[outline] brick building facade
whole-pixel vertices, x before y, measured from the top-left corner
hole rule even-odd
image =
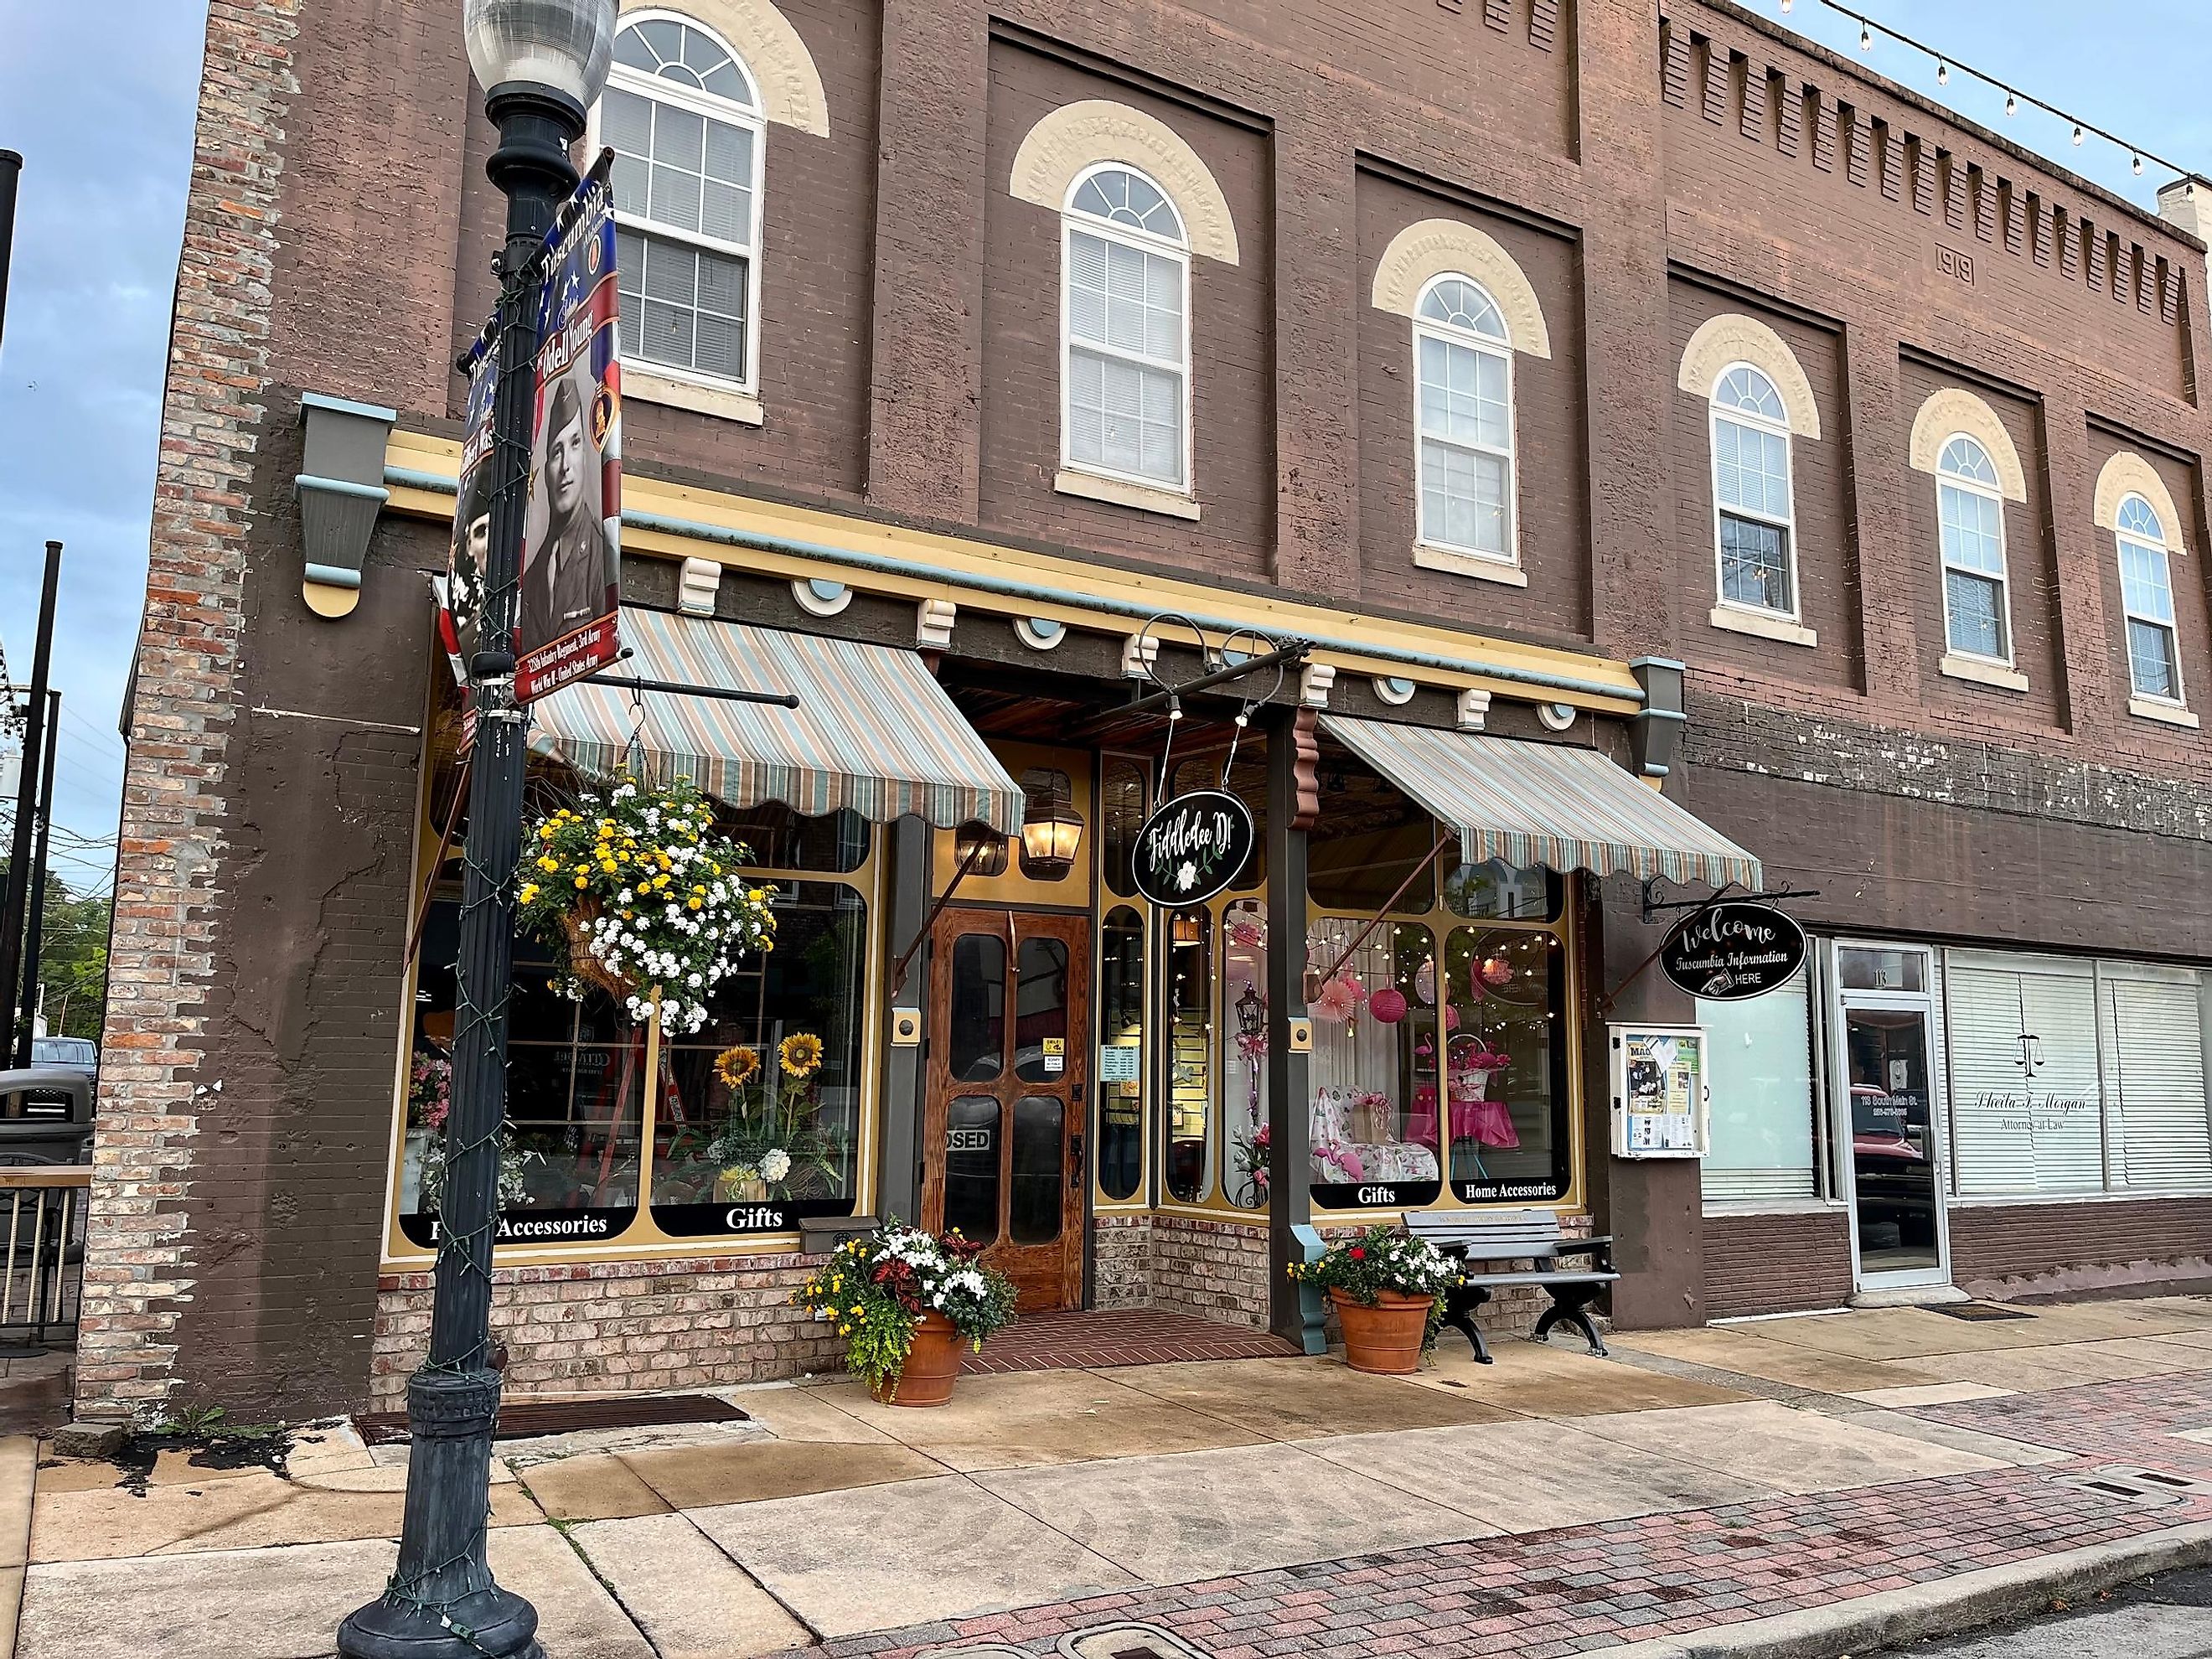
[[[1200,1310],[1249,1324],[1280,1316],[1269,1279],[1285,1216],[1240,1201],[1231,984],[1282,897],[1263,877],[1202,919],[1212,1001],[1180,1003],[1169,918],[1117,903],[1115,790],[1157,799],[1164,732],[1100,721],[1140,669],[1154,612],[1182,611],[1218,647],[1232,627],[1316,644],[1258,711],[1256,753],[1291,742],[1292,713],[1596,749],[1761,860],[1815,939],[1808,979],[1757,1018],[1632,975],[1681,892],[1571,871],[1516,933],[1437,886],[1392,931],[1554,954],[1529,1030],[1560,1027],[1541,1053],[1513,1049],[1511,1155],[1573,1225],[1616,1237],[1615,1321],[1645,1326],[1828,1304],[1884,1288],[2007,1292],[2212,1278],[2202,1007],[2212,956],[2212,791],[2198,713],[2212,692],[2206,580],[2205,184],[2142,211],[1723,0],[676,0],[623,5],[625,25],[689,29],[743,70],[726,99],[634,52],[592,142],[627,143],[635,106],[744,136],[755,218],[684,240],[648,195],[630,198],[637,247],[704,251],[751,285],[714,325],[738,365],[701,368],[702,289],[626,344],[626,602],[750,627],[926,653],[957,711],[1018,775],[1057,771],[1089,806],[1079,885],[1057,893],[1020,876],[963,889],[962,906],[1081,915],[1101,987],[1121,914],[1129,934],[1139,1070],[1126,1137],[1102,1107],[1081,1170],[1083,1295],[1093,1304]],[[450,0],[212,0],[138,654],[82,1326],[80,1407],[149,1413],[189,1399],[295,1413],[392,1398],[420,1348],[428,1255],[408,1236],[410,1059],[434,1040],[438,843],[456,789],[449,679],[417,571],[444,564],[465,386],[453,370],[492,301],[500,205]],[[614,1243],[505,1250],[497,1314],[519,1389],[658,1386],[783,1374],[823,1358],[781,1304],[813,1233],[686,1237],[647,1212],[680,1139],[657,1103],[604,1134],[572,1122],[542,1143],[628,1196]],[[910,820],[864,828],[848,863],[793,857],[783,882],[854,915],[852,1096],[842,1202],[851,1215],[916,1213],[940,1190],[945,1102],[887,1033],[892,1007],[929,1008],[921,977],[882,981],[945,885],[950,836]],[[1065,270],[1082,236],[1182,272],[1169,335],[1144,337],[1155,386],[1187,390],[1181,467],[1085,459]],[[1707,1022],[1717,1070],[1713,1155],[1670,1163],[1613,1156],[1607,1021]],[[1325,736],[1305,910],[1322,934],[1389,898],[1407,861],[1387,838],[1427,816]],[[357,591],[304,586],[300,484],[313,410],[337,401],[390,428]],[[1346,1030],[1341,1064],[1392,1067],[1390,1146],[1425,1122],[1437,1201],[1481,1205],[1501,1144],[1439,1145],[1437,1075]],[[1468,437],[1421,399],[1425,363],[1504,374],[1505,438]],[[1109,222],[1080,205],[1085,178],[1135,176],[1171,217]],[[1323,1225],[1427,1202],[1316,1198]],[[1504,507],[1454,479],[1504,456]],[[1103,1028],[1070,1036],[1104,1089]],[[2144,572],[2163,568],[2170,610],[2145,611]]]

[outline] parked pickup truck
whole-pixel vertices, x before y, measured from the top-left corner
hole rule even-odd
[[[78,1164],[89,1162],[94,1097],[94,1084],[82,1070],[72,1066],[37,1065],[26,1068],[0,1071],[0,1166]]]

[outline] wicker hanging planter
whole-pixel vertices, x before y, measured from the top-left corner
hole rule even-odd
[[[636,981],[612,971],[593,953],[591,942],[592,927],[604,913],[601,905],[585,899],[559,918],[568,941],[570,969],[574,977],[606,993],[619,1005],[625,1005],[639,990]]]

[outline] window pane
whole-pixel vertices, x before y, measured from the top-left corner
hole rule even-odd
[[[2005,574],[1999,503],[1993,498],[1947,484],[1939,486],[1939,514],[1942,552],[1946,562],[2001,579]]]
[[[955,1081],[981,1082],[997,1079],[1004,1070],[1006,942],[995,934],[959,935],[951,951],[947,1066]]]
[[[697,253],[690,248],[662,238],[645,238],[643,289],[646,297],[689,307],[696,302]]]
[[[1009,1237],[1015,1244],[1046,1244],[1059,1237],[1063,1224],[1062,1186],[1066,1158],[1065,1105],[1058,1097],[1024,1097],[1014,1107]]]
[[[2160,625],[2131,618],[2128,623],[2130,669],[2134,690],[2143,696],[2172,698],[2179,696],[2172,631]]]
[[[706,119],[702,116],[662,101],[653,105],[654,125],[653,157],[655,162],[696,174],[703,167]]]
[[[1103,763],[1100,814],[1101,855],[1104,881],[1109,891],[1123,896],[1134,896],[1133,862],[1136,837],[1145,818],[1147,793],[1146,769],[1133,760],[1109,757]]]
[[[700,228],[704,234],[741,246],[751,245],[751,195],[750,190],[710,181],[704,187],[702,206]]]
[[[957,1231],[978,1243],[995,1243],[999,1231],[1000,1104],[990,1096],[963,1096],[950,1101],[947,1110],[944,1218],[945,1231]]]
[[[1325,918],[1312,924],[1306,956],[1317,972],[1345,960],[1308,1006],[1314,1020],[1309,1124],[1311,1195],[1316,1205],[1334,1209],[1428,1204],[1442,1193],[1439,1133],[1444,1132],[1447,1081],[1443,1058],[1451,1034],[1439,1025],[1440,968],[1429,929],[1412,924],[1375,928],[1346,960],[1344,955],[1367,927],[1364,919]],[[1469,1127],[1472,1121],[1454,1097],[1452,1129]]]
[[[1445,906],[1461,917],[1548,921],[1559,914],[1565,885],[1557,876],[1540,867],[1516,868],[1495,859],[1475,864],[1462,864],[1452,868],[1445,881],[1443,896]]]
[[[1839,976],[1844,988],[1885,991],[1921,992],[1926,990],[1926,956],[1923,951],[1867,948],[1844,948],[1838,951]]]
[[[1182,477],[1180,376],[1076,349],[1070,353],[1070,459],[1178,484]]]
[[[1776,1200],[1812,1196],[1816,1193],[1808,992],[1802,974],[1764,996],[1737,1001],[1698,1001],[1698,1018],[1707,1031],[1711,1146],[1702,1168],[1703,1194],[1707,1200]]]
[[[1170,1036],[1170,1091],[1166,1121],[1166,1184],[1172,1197],[1186,1202],[1196,1201],[1208,1188],[1209,1148],[1213,1123],[1214,1088],[1211,1066],[1212,915],[1204,909],[1170,912],[1167,920]]]
[[[1947,571],[1945,580],[1949,646],[1954,650],[2002,659],[2007,653],[2002,586],[1994,580],[1954,569]]]
[[[1020,940],[1016,993],[1016,1075],[1025,1082],[1054,1081],[1065,1076],[1068,1025],[1068,956],[1066,943],[1055,938],[1030,938]]]
[[[869,821],[848,808],[819,817],[804,817],[779,802],[770,802],[738,812],[718,811],[717,828],[733,837],[747,850],[749,866],[842,873],[857,869],[866,858],[873,829]]]
[[[623,155],[643,158],[650,156],[653,113],[653,101],[637,94],[611,88],[605,94],[601,107],[601,133],[604,143]]]
[[[2124,539],[2119,544],[2124,609],[2130,613],[2154,622],[2171,623],[2174,620],[2169,580],[2169,573],[2165,550]]]
[[[1754,522],[1724,512],[1720,525],[1723,597],[1730,602],[1787,614],[1792,608],[1792,593],[1787,560],[1785,532],[1778,526]]]
[[[516,939],[509,997],[508,1125],[500,1164],[500,1208],[507,1214],[527,1212],[540,1224],[558,1215],[573,1223],[574,1231],[551,1237],[579,1242],[604,1240],[623,1231],[637,1205],[646,1026],[630,1022],[607,996],[594,991],[580,1005],[552,991],[547,983],[563,966],[534,938]],[[437,1212],[446,1191],[446,1122],[449,1112],[459,908],[456,899],[434,902],[424,924],[399,1196],[401,1231],[416,1245],[436,1243]]]
[[[1267,1039],[1267,927],[1263,905],[1257,900],[1241,900],[1227,908],[1223,917],[1218,1060],[1222,1081],[1227,1168],[1222,1182],[1225,1197],[1242,1208],[1264,1207],[1269,1191],[1268,1148],[1263,1134],[1268,1118],[1266,1068]]]
[[[1100,1191],[1109,1200],[1127,1200],[1139,1193],[1142,1181],[1144,1152],[1143,1115],[1146,988],[1144,920],[1137,910],[1125,906],[1109,912],[1101,927],[1100,1036],[1103,1053],[1098,1069],[1099,1109],[1097,1158]]]
[[[696,173],[655,163],[652,170],[648,212],[651,218],[672,227],[696,232],[700,228],[701,181]]]
[[[708,1024],[696,1034],[663,1036],[652,1200],[653,1218],[664,1231],[679,1235],[781,1231],[805,1217],[851,1212],[861,1111],[861,1031],[868,918],[860,890],[837,882],[777,882],[777,950],[746,957],[710,996]],[[818,1062],[808,1070],[808,1050],[818,1048]]]
[[[2107,1105],[2116,1179],[2129,1188],[2199,1187],[2212,1183],[2212,1126],[2208,1118],[2198,977],[2136,977],[2114,973],[2103,981],[2116,1092]]]
[[[694,359],[694,317],[690,312],[654,302],[647,303],[640,325],[639,355],[644,358],[689,368]]]

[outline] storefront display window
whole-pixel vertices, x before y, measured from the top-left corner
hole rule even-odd
[[[1474,920],[1504,920],[1541,922],[1555,920],[1559,915],[1564,883],[1556,874],[1540,867],[1516,868],[1498,859],[1453,867],[1447,858],[1443,896],[1445,907],[1455,915]]]
[[[1817,1196],[1809,994],[1807,976],[1802,972],[1788,982],[1760,996],[1737,1000],[1699,1000],[1697,1020],[1705,1028],[1711,1097],[1710,1150],[1701,1170],[1705,1202],[1779,1202]]]
[[[1133,869],[1134,846],[1146,816],[1147,768],[1144,763],[1123,757],[1107,757],[1102,763],[1099,805],[1101,869],[1107,890],[1121,897],[1133,897],[1136,893]]]
[[[1431,932],[1425,926],[1326,917],[1312,924],[1307,945],[1308,971],[1320,980],[1307,1005],[1315,1029],[1309,1077],[1313,1093],[1309,1121],[1313,1202],[1326,1208],[1420,1206],[1436,1202],[1443,1185],[1438,1149],[1450,1036],[1440,1027],[1439,999],[1444,993]]]
[[[677,1237],[789,1231],[803,1218],[848,1214],[853,1208],[860,1119],[861,1031],[867,933],[866,902],[857,889],[838,883],[799,880],[777,883],[775,949],[745,959],[710,999],[708,1023],[698,1032],[661,1042],[651,1214],[662,1231]]]
[[[1212,914],[1203,908],[1170,912],[1166,929],[1168,950],[1169,1089],[1166,1109],[1166,1185],[1171,1197],[1186,1203],[1197,1202],[1209,1190],[1215,1091],[1212,1065]]]
[[[647,1027],[630,1022],[607,996],[594,991],[580,1005],[550,988],[562,965],[533,939],[517,940],[508,1008],[508,1129],[501,1156],[500,1243],[598,1243],[623,1230],[636,1212],[639,1173],[639,1128],[647,1067]],[[410,1243],[428,1249],[437,1243],[436,1211],[445,1173],[444,1126],[449,1104],[459,903],[450,897],[434,903],[424,926],[399,1193],[399,1228]]]
[[[1552,932],[1459,927],[1449,932],[1442,962],[1446,1092],[1451,1108],[1448,1177],[1454,1194],[1463,1202],[1554,1200],[1565,1194],[1569,1172],[1569,1083],[1566,954],[1559,938]]]
[[[1110,911],[1101,923],[1100,1044],[1098,1085],[1097,1176],[1102,1196],[1116,1202],[1137,1197],[1143,1182],[1146,981],[1145,922],[1139,910],[1122,905]]]
[[[1267,924],[1263,905],[1257,900],[1239,900],[1223,914],[1218,1063],[1224,1098],[1223,1117],[1227,1162],[1224,1194],[1237,1206],[1251,1209],[1265,1207],[1268,1191],[1267,1079]]]
[[[1389,903],[1397,914],[1426,914],[1436,903],[1435,857],[1439,830],[1430,815],[1377,775],[1355,764],[1324,762],[1321,773],[1322,818],[1309,842],[1309,891],[1314,903],[1324,910],[1370,915]]]
[[[873,826],[854,811],[845,810],[819,817],[803,817],[779,803],[768,803],[739,813],[719,813],[716,827],[747,848],[751,866],[841,875],[858,870],[868,857]]]

